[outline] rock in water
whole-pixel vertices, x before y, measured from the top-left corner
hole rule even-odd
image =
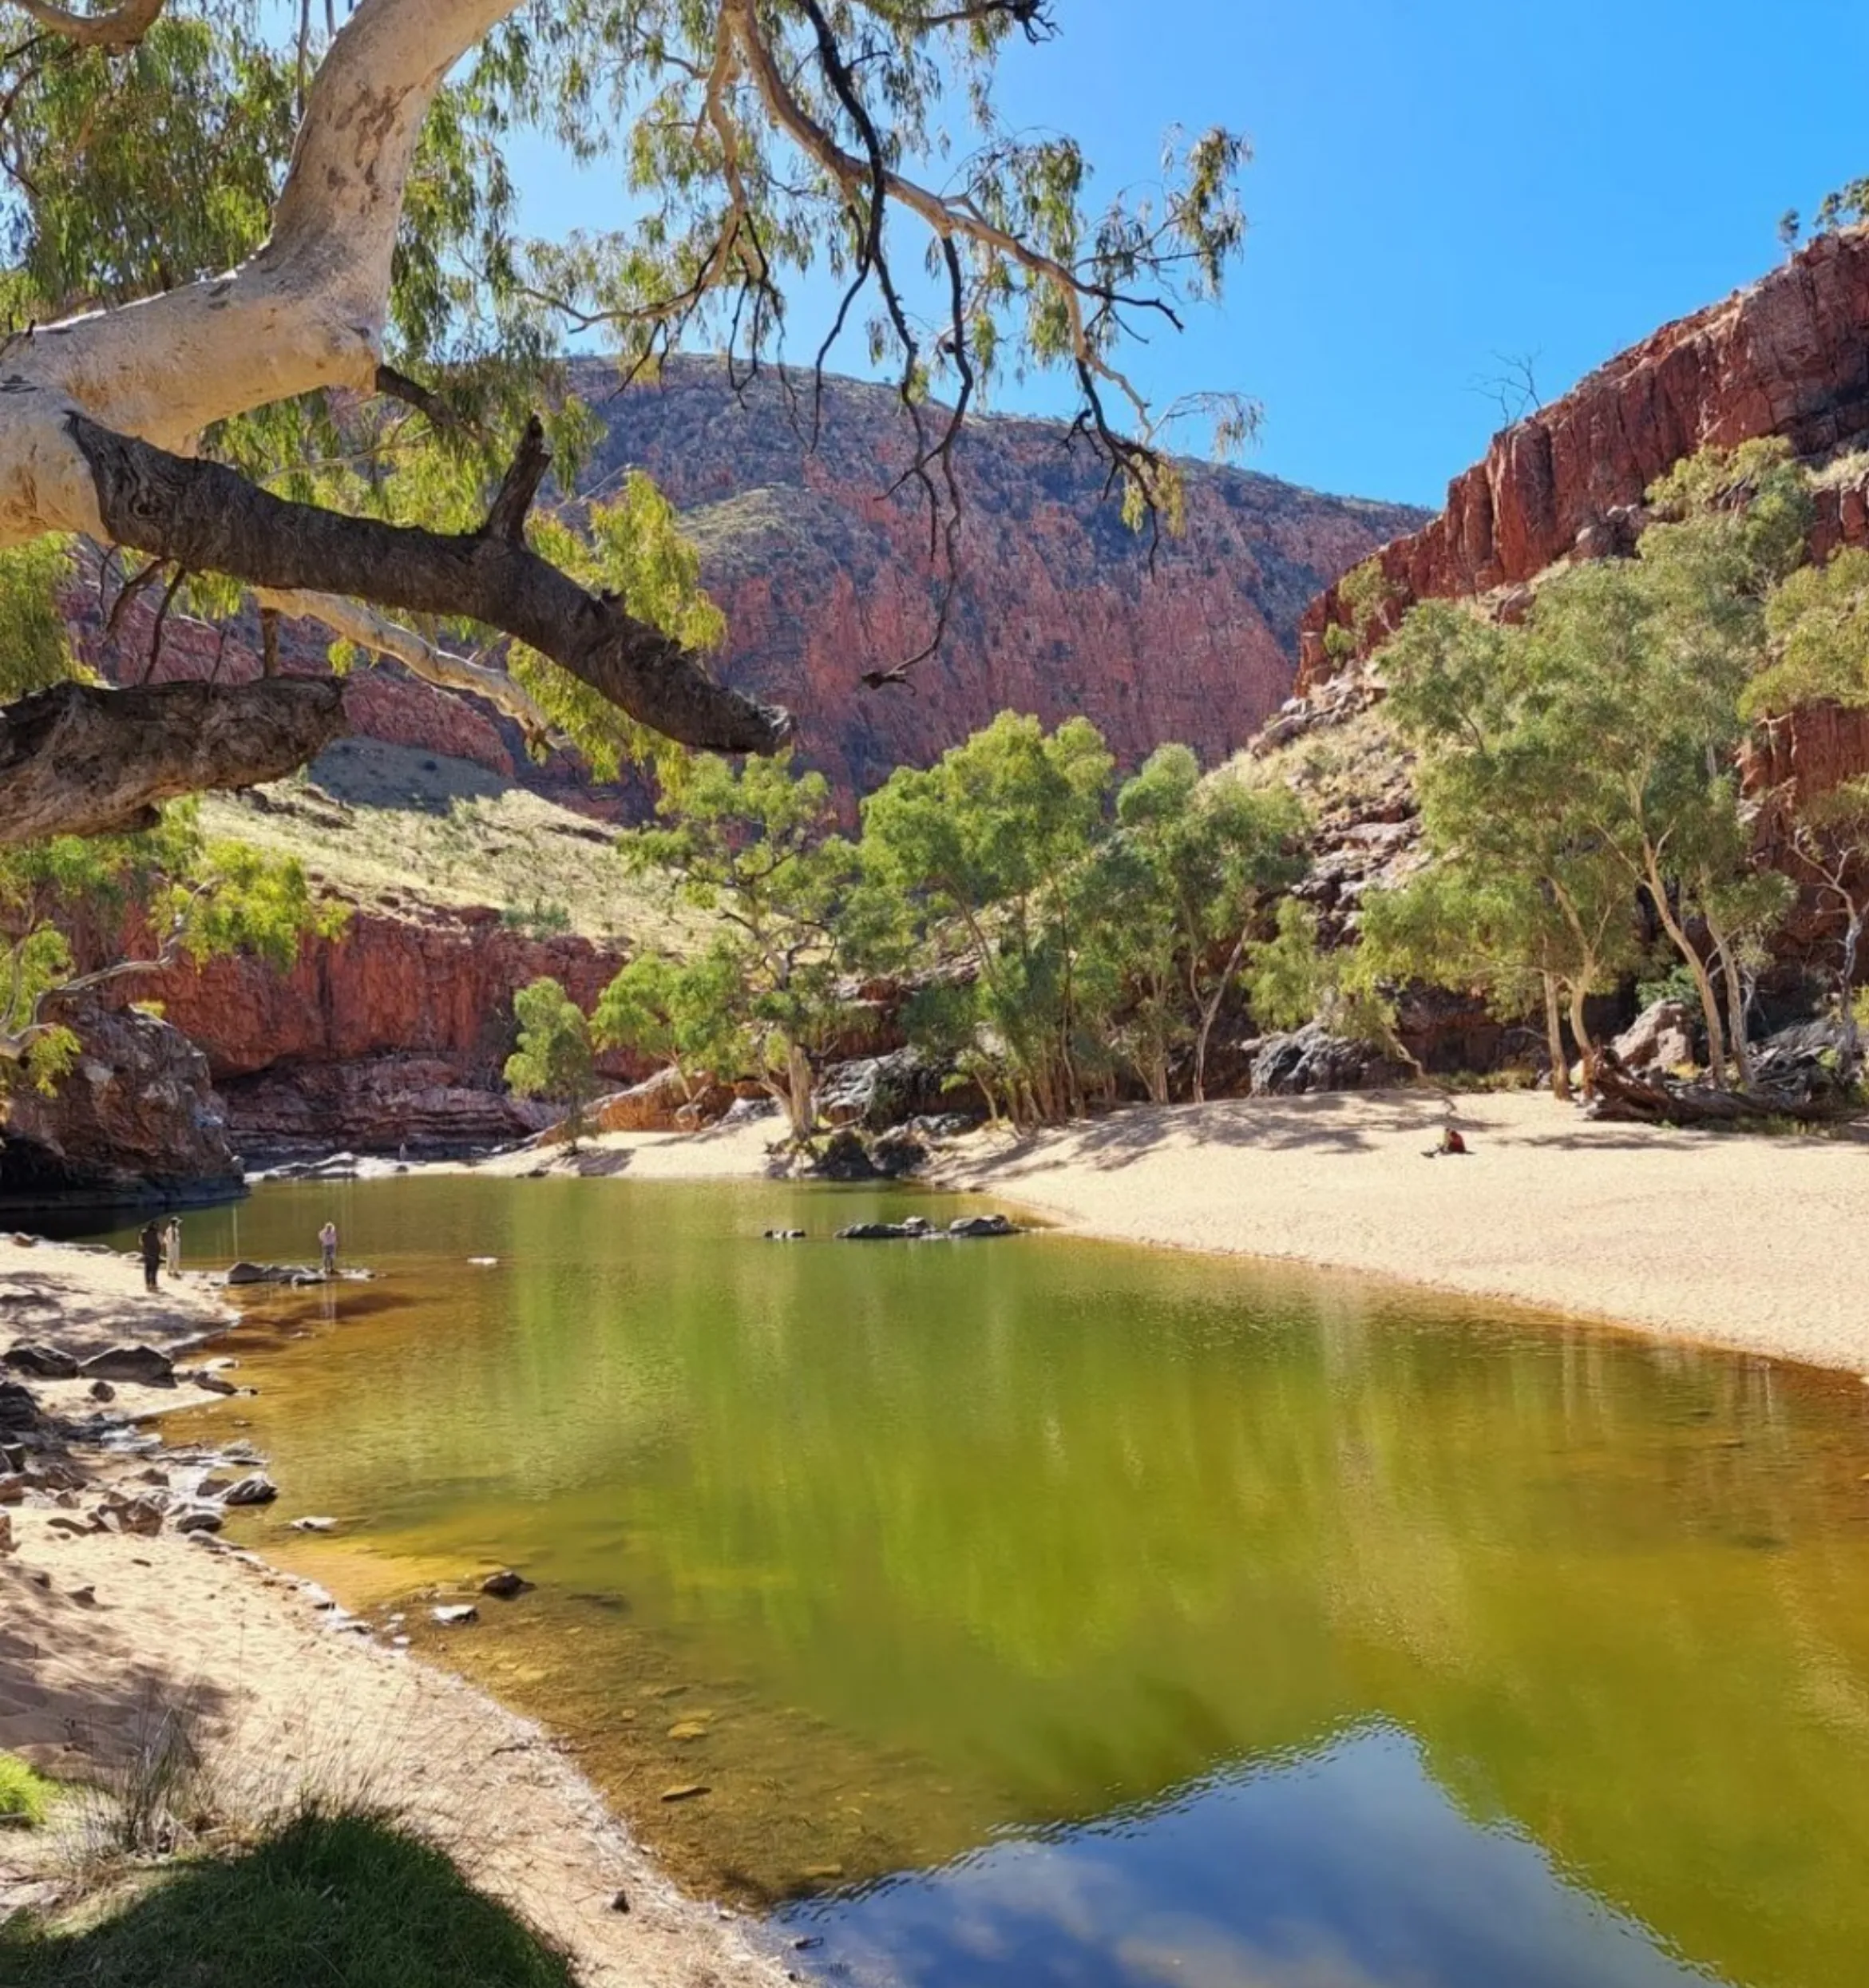
[[[990,1215],[960,1218],[950,1223],[948,1234],[960,1239],[982,1238],[1015,1235],[1021,1233],[1017,1226],[1001,1213]]]
[[[705,1796],[711,1792],[707,1784],[679,1784],[662,1791],[659,1799],[665,1803],[676,1803]]]
[[[222,1513],[211,1506],[196,1506],[186,1508],[174,1516],[172,1523],[174,1531],[181,1535],[219,1533],[224,1523]]]
[[[512,1598],[532,1590],[533,1585],[513,1570],[504,1569],[489,1574],[480,1584],[481,1593],[499,1598]]]
[[[255,1507],[272,1503],[279,1495],[278,1488],[270,1478],[262,1473],[255,1473],[239,1479],[227,1488],[223,1495],[223,1503],[232,1507]]]
[[[336,1521],[333,1517],[320,1515],[302,1516],[291,1522],[291,1529],[305,1533],[327,1534],[335,1530]]]
[[[478,1610],[472,1604],[438,1606],[431,1610],[432,1618],[442,1626],[462,1626],[478,1622]]]
[[[143,1344],[126,1344],[110,1348],[81,1362],[80,1372],[89,1379],[163,1386],[173,1384],[173,1365],[170,1359],[156,1348]]]
[[[34,1377],[46,1380],[67,1380],[77,1377],[78,1363],[73,1356],[57,1348],[35,1343],[22,1341],[14,1344],[0,1360],[0,1364]]]

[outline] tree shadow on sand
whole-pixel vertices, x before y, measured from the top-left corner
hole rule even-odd
[[[124,1988],[299,1988],[319,1981],[355,1988],[574,1988],[569,1963],[505,1907],[473,1891],[442,1853],[377,1815],[309,1810],[240,1855],[176,1863],[110,1917],[57,1930],[22,1919],[0,1926],[0,1976],[14,1988],[74,1988],[105,1982]]]

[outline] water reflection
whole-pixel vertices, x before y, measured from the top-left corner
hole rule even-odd
[[[1479,1828],[1453,1808],[1406,1737],[1380,1727],[1352,1734],[1311,1759],[1218,1776],[1166,1808],[1041,1838],[995,1844],[935,1873],[889,1879],[857,1898],[788,1911],[786,1930],[810,1945],[814,1969],[859,1988],[920,1988],[962,1981],[976,1988],[1684,1988],[1710,1978],[1658,1948],[1648,1931],[1563,1881],[1539,1849],[1513,1832]]]

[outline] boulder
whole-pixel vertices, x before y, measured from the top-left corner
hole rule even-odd
[[[61,1017],[77,1036],[81,1051],[77,1066],[50,1098],[27,1087],[11,1094],[5,1106],[6,1138],[0,1147],[0,1204],[15,1208],[146,1203],[152,1199],[208,1198],[238,1194],[244,1185],[204,1054],[176,1027],[137,1010],[111,1008],[87,999],[71,1004]]]
[[[1251,1091],[1256,1095],[1284,1095],[1376,1087],[1400,1080],[1404,1071],[1372,1044],[1332,1036],[1315,1021],[1295,1032],[1266,1037],[1253,1059],[1250,1071]]]
[[[228,1487],[223,1495],[223,1502],[231,1507],[250,1507],[271,1503],[279,1495],[276,1485],[264,1474],[256,1472],[240,1479]]]
[[[34,1427],[41,1419],[34,1396],[23,1387],[11,1382],[0,1382],[0,1429],[22,1430]]]
[[[74,1357],[57,1348],[35,1343],[22,1341],[10,1347],[0,1362],[16,1371],[43,1380],[68,1380],[77,1377],[79,1364]]]
[[[185,1507],[174,1516],[172,1522],[174,1531],[181,1535],[219,1533],[225,1523],[222,1513],[212,1506],[199,1505]]]
[[[976,1088],[969,1083],[954,1089],[951,1067],[931,1061],[912,1047],[901,1047],[881,1055],[856,1059],[830,1067],[819,1086],[817,1103],[820,1117],[833,1127],[857,1126],[880,1132],[916,1116],[952,1111],[957,1100],[979,1106]]]
[[[146,1344],[128,1344],[113,1347],[84,1360],[79,1369],[84,1376],[92,1380],[163,1386],[173,1385],[173,1364],[168,1356]]]
[[[1664,999],[1651,1004],[1613,1043],[1614,1051],[1623,1065],[1631,1071],[1645,1072],[1657,1068],[1666,1070],[1693,1065],[1697,1060],[1695,1050],[1696,1024],[1685,1004],[1678,1000]]]
[[[247,1260],[240,1260],[233,1264],[226,1273],[225,1282],[228,1286],[244,1286],[288,1282],[302,1275],[317,1275],[303,1267],[260,1264]]]
[[[926,1166],[930,1155],[927,1146],[905,1131],[897,1131],[877,1137],[872,1143],[869,1154],[876,1171],[885,1178],[905,1178]]]
[[[879,1170],[860,1135],[853,1130],[847,1128],[835,1131],[814,1156],[809,1170],[817,1177],[836,1182],[853,1182],[871,1181],[879,1178]]]
[[[100,1515],[116,1531],[135,1536],[152,1537],[160,1534],[165,1516],[164,1507],[152,1497],[141,1496],[131,1499],[116,1495],[106,1499],[100,1508]]]
[[[480,1592],[497,1598],[509,1599],[531,1590],[533,1585],[513,1569],[502,1569],[489,1574],[480,1583]]]
[[[677,1071],[670,1067],[631,1088],[599,1099],[586,1115],[593,1128],[604,1132],[672,1132],[692,1131],[722,1116],[735,1103],[733,1091],[704,1075],[694,1079],[691,1092]]]

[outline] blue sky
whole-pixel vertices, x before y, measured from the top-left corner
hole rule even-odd
[[[1006,61],[1003,102],[1014,122],[1073,130],[1098,165],[1099,191],[1152,177],[1164,128],[1226,123],[1249,134],[1257,153],[1244,187],[1253,232],[1225,303],[1145,355],[1138,369],[1155,392],[1236,390],[1263,402],[1266,424],[1247,465],[1320,488],[1439,505],[1447,479],[1480,454],[1500,413],[1475,383],[1499,373],[1499,355],[1533,354],[1545,398],[1657,326],[1755,279],[1778,259],[1777,217],[1869,169],[1863,78],[1869,73],[1869,7],[1859,0],[1569,0],[1562,6],[1485,0],[1057,0],[1058,39]],[[540,161],[523,166],[529,220],[542,232],[617,218],[600,185],[571,182]],[[1059,413],[1066,389],[1060,382],[1002,394],[1000,406]],[[862,370],[860,341],[851,342],[842,369]]]

